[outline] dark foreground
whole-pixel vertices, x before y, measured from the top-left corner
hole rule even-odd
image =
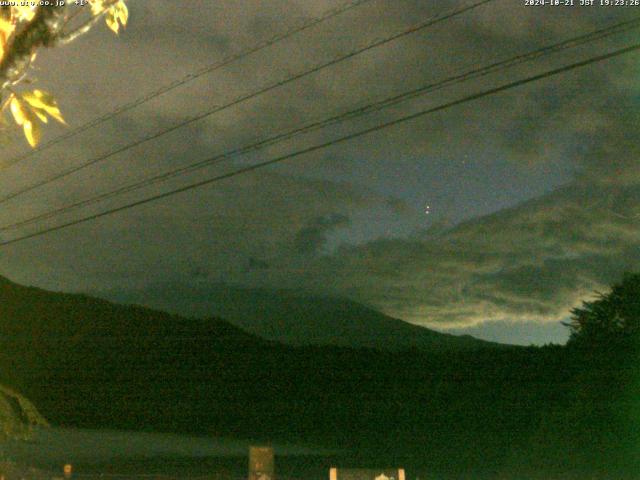
[[[344,453],[345,458],[309,460],[279,459],[279,478],[328,478],[327,469],[333,464],[361,466],[405,466],[408,478],[495,479],[640,479],[640,356],[634,344],[606,341],[539,348],[485,348],[457,351],[410,350],[397,352],[331,347],[289,347],[252,336],[219,319],[186,319],[138,307],[121,306],[83,296],[58,294],[7,284],[0,289],[0,381],[29,397],[53,425],[82,428],[191,433],[209,437],[250,438],[260,443],[312,445]],[[640,319],[640,276],[628,309]],[[181,454],[153,454],[149,468],[159,467],[160,458],[181,458]],[[246,462],[240,454],[233,472],[244,479]],[[198,474],[210,475],[197,468],[206,461],[202,458],[192,463]],[[86,470],[100,473],[100,469],[86,465]]]
[[[191,457],[161,458],[121,458],[106,462],[73,464],[74,473],[71,478],[78,479],[110,479],[133,480],[153,479],[234,480],[247,479],[247,458],[243,456],[238,457],[198,458]],[[640,476],[636,474],[615,472],[587,472],[580,473],[558,470],[556,474],[537,472],[475,472],[471,470],[464,472],[435,471],[423,466],[411,464],[411,458],[402,463],[406,471],[406,480],[541,480],[637,480]],[[290,457],[276,456],[276,480],[329,480],[329,467],[336,465],[358,468],[367,467],[389,468],[390,463],[377,459],[369,459],[360,457],[328,456],[300,456]],[[6,480],[51,480],[55,478],[63,478],[62,465],[40,465],[36,467],[4,462],[0,468]]]
[[[0,443],[0,448],[4,456],[11,459],[0,464],[0,471],[6,480],[50,480],[63,477],[63,466],[70,463],[73,467],[72,479],[161,479],[238,480],[248,478],[248,447],[257,442],[196,436],[117,431],[54,429],[37,429],[29,442],[13,440]],[[274,444],[276,454],[275,471],[277,480],[328,480],[330,467],[384,469],[405,468],[406,480],[556,480],[624,480],[639,479],[639,475],[621,464],[619,468],[580,468],[571,452],[558,452],[559,461],[556,465],[537,463],[527,463],[527,455],[516,458],[509,465],[504,462],[492,465],[479,461],[476,467],[465,465],[466,451],[460,451],[460,463],[453,461],[447,465],[434,465],[431,452],[426,451],[405,455],[389,452],[368,453],[354,450],[331,452],[308,446]],[[506,451],[504,456],[514,458],[513,453]]]

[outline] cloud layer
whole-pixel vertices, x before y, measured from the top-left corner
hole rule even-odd
[[[468,104],[283,164],[122,214],[17,245],[0,252],[1,271],[16,280],[57,289],[92,290],[142,286],[160,281],[218,282],[345,295],[411,321],[429,326],[462,327],[489,321],[557,321],[595,288],[603,289],[627,270],[639,269],[640,173],[638,158],[639,71],[637,57],[624,57]],[[570,8],[533,9],[505,0],[497,0],[484,7],[241,104],[5,204],[0,211],[2,225],[173,168],[190,163],[339,112],[624,19],[626,11]],[[43,86],[55,92],[72,125],[78,125],[217,60],[339,4],[327,1],[189,1],[148,0],[133,3],[130,27],[119,40],[99,28],[71,46],[46,53],[39,59]],[[342,16],[195,81],[3,172],[0,182],[1,195],[172,125],[215,105],[222,104],[459,4],[440,2],[374,0]],[[626,44],[634,37],[631,33],[561,53],[347,123],[84,210],[89,213],[342,135],[387,120]],[[23,149],[18,142],[4,150],[5,160]],[[47,135],[63,132],[52,126]],[[17,232],[0,232],[7,239]]]

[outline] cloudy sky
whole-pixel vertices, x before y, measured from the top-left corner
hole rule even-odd
[[[56,290],[95,292],[144,288],[164,283],[215,284],[284,288],[348,297],[405,320],[433,328],[515,343],[563,342],[567,334],[559,324],[581,300],[640,266],[640,169],[637,162],[640,58],[632,53],[445,110],[262,169],[103,218],[0,248],[0,272],[15,281]],[[640,15],[640,9],[629,7],[526,7],[523,0],[494,0],[475,9],[279,87],[15,198],[0,203],[0,236],[5,240],[269,159],[531,75],[635,43],[639,32],[632,30],[463,83],[146,188],[17,229],[1,227],[92,196],[428,84]],[[130,25],[118,38],[101,24],[75,43],[40,54],[34,73],[40,87],[55,93],[70,127],[46,126],[45,142],[133,100],[344,4],[337,0],[191,0],[130,0]],[[7,168],[6,164],[29,149],[18,134],[2,149],[1,197],[214,108],[467,3],[441,0],[369,0],[325,22],[190,82]]]

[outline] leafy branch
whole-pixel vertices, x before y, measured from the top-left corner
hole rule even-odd
[[[128,22],[128,8],[123,0],[89,0],[90,9],[65,5],[59,6],[0,6],[0,98],[2,114],[10,110],[15,123],[23,129],[26,139],[33,148],[37,145],[41,136],[40,122],[47,123],[48,117],[54,118],[61,123],[65,123],[54,97],[41,89],[19,92],[19,88],[22,84],[31,83],[29,72],[39,48],[48,48],[69,43],[89,31],[99,19],[104,18],[108,27],[117,34]],[[86,11],[88,16],[76,26],[70,27]],[[9,93],[8,98],[2,100]]]

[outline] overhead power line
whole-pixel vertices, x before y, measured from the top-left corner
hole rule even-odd
[[[43,144],[39,147],[31,150],[4,163],[0,168],[2,170],[33,156],[61,142],[99,125],[113,118],[191,82],[207,74],[211,73],[276,44],[357,7],[373,0],[353,0],[347,3],[327,11],[320,16],[308,20],[299,25],[240,51],[229,55],[214,63],[186,75],[182,78],[160,87],[128,103],[124,104],[105,114],[89,121]]]
[[[405,116],[347,135],[249,166],[202,180],[191,184],[97,213],[1,242],[0,246],[5,246],[36,237],[123,211],[194,189],[279,163],[289,159],[324,149],[334,145],[342,143],[403,123],[459,105],[482,98],[563,73],[625,54],[640,50],[640,42],[611,52],[567,65],[492,88],[474,94]]]
[[[85,207],[118,196],[217,164],[223,161],[274,145],[297,136],[365,115],[458,83],[478,78],[570,48],[590,43],[606,37],[640,27],[640,17],[622,22],[503,60],[473,70],[413,89],[355,109],[278,134],[246,146],[234,149],[207,159],[161,173],[92,197],[75,202],[11,224],[0,226],[0,232],[18,228],[63,214],[77,208]]]
[[[205,118],[298,80],[340,63],[351,58],[427,28],[496,0],[480,0],[475,2],[431,17],[426,21],[399,32],[375,41],[364,46],[330,60],[271,84],[256,91],[241,96],[221,106],[217,106],[210,110],[193,116],[172,126],[149,135],[110,152],[69,168],[48,178],[39,181],[4,196],[0,197],[0,204],[53,182],[66,177],[114,156],[151,141]]]

